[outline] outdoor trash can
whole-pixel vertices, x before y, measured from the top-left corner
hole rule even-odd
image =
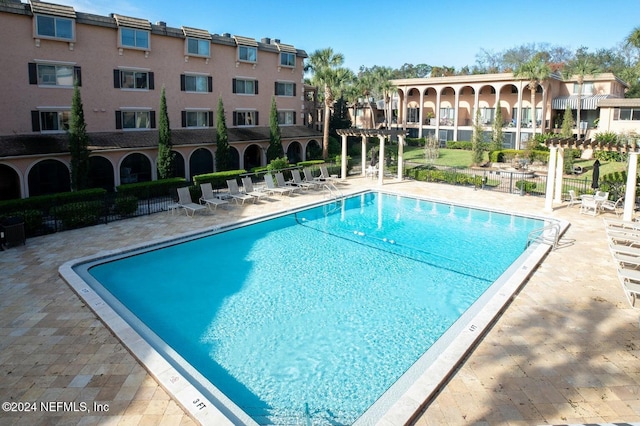
[[[24,222],[23,218],[15,217],[11,217],[3,220],[0,224],[0,235],[2,235],[2,243],[9,247],[15,246],[21,244],[26,244],[26,240]]]

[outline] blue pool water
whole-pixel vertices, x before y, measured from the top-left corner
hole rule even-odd
[[[315,424],[351,424],[390,388],[398,379],[514,261],[524,250],[529,232],[544,225],[540,220],[379,193],[365,193],[337,202],[94,266],[88,272],[147,326],[257,422],[291,424],[307,412]]]

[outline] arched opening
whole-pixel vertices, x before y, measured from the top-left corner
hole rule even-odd
[[[20,185],[20,181],[18,173],[13,169],[9,166],[0,164],[0,200],[19,199],[21,196]]]
[[[132,153],[125,157],[120,166],[120,180],[121,184],[151,181],[151,163],[147,157],[139,153]]]
[[[185,164],[185,160],[182,154],[176,151],[171,151],[173,155],[173,161],[172,165],[173,177],[186,177]]]
[[[230,147],[231,161],[231,170],[235,169],[236,170],[240,169],[240,155],[238,150],[234,147]]]
[[[287,149],[287,156],[289,163],[294,164],[298,163],[298,162],[302,161],[302,147],[300,143],[296,141],[292,141],[289,145]]]
[[[248,171],[256,167],[262,166],[262,151],[260,145],[252,144],[245,149],[244,154],[244,169]]]
[[[28,180],[29,194],[31,196],[43,195],[64,192],[68,192],[71,190],[70,183],[70,171],[66,165],[60,161],[52,159],[48,159],[39,162],[33,166],[29,172]]]
[[[316,140],[313,140],[309,141],[306,147],[306,156],[307,160],[311,160],[322,159],[322,149],[320,144]]]
[[[89,188],[103,188],[110,192],[113,192],[115,188],[114,175],[114,169],[112,164],[107,158],[100,156],[91,156],[89,159]]]
[[[197,148],[192,154],[190,158],[189,163],[190,175],[189,180],[193,181],[193,176],[199,175],[201,174],[212,173],[214,169],[213,157],[212,153],[208,150],[203,148]]]

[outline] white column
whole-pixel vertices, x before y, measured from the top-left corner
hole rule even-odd
[[[397,170],[397,177],[398,181],[402,181],[403,179],[403,148],[405,137],[404,135],[398,135],[398,147]]]
[[[554,201],[558,203],[562,203],[562,189],[563,179],[562,179],[564,168],[564,148],[558,148],[557,161],[555,186]]]
[[[517,99],[518,110],[516,118],[516,140],[515,149],[521,149],[521,126],[523,102],[523,92],[524,88],[523,87],[522,82],[520,82]]]
[[[544,211],[549,212],[553,212],[553,197],[555,178],[557,155],[558,147],[550,147],[550,153],[548,167],[548,173],[546,190]]]
[[[366,168],[367,156],[367,152],[366,147],[367,149],[366,141],[367,143],[367,137],[364,135],[362,135],[361,138],[361,174],[363,177],[366,176]]]
[[[378,173],[378,185],[382,186],[384,182],[383,181],[384,174],[385,156],[384,149],[385,141],[385,137],[383,136],[379,136],[380,147],[379,148],[378,162],[379,166]]]
[[[347,135],[342,134],[344,135],[341,135],[342,142],[341,163],[341,179],[344,180],[347,178]]]
[[[423,136],[424,114],[424,90],[420,89],[419,103],[420,101],[419,110],[419,122],[420,120],[418,131],[418,138],[422,138]]]
[[[628,221],[632,221],[635,203],[636,191],[638,152],[630,152],[628,162],[629,160],[625,197],[623,220]]]

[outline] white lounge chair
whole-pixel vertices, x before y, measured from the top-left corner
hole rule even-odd
[[[292,192],[293,192],[303,189],[289,182],[285,182],[284,176],[281,172],[277,172],[275,175],[277,186],[281,188],[290,188]]]
[[[178,203],[185,211],[188,217],[190,211],[192,212],[191,217],[193,217],[196,211],[206,209],[206,207],[200,204],[194,203],[191,197],[188,187],[177,188],[178,198],[179,198]]]
[[[239,189],[236,179],[232,179],[226,181],[229,190],[229,194],[238,204],[241,200],[243,205],[246,200],[252,200],[255,202],[256,198],[252,196],[245,193],[242,193]]]
[[[635,302],[636,298],[640,296],[640,271],[636,269],[631,269],[622,267],[618,267],[618,275],[620,279],[626,297],[632,307],[635,307]]]
[[[307,167],[308,168],[304,168],[303,173],[304,171],[304,182],[308,183],[312,183],[318,186],[319,187],[321,186],[321,182],[319,177],[314,177],[311,169]]]
[[[620,197],[614,202],[607,199],[601,202],[600,207],[601,211],[606,212],[611,212],[615,213],[618,218],[621,214],[624,201],[624,197]]]
[[[217,197],[214,194],[211,183],[204,183],[200,185],[202,193],[200,201],[205,203],[205,205],[214,210],[220,205],[228,204],[228,202]]]
[[[321,164],[323,165],[320,165],[321,174],[320,175],[320,179],[323,181],[336,182],[338,181],[337,177],[331,176],[329,173],[325,164]]]
[[[253,187],[253,183],[250,177],[247,176],[242,178],[244,193],[253,197],[257,200],[259,200],[265,197],[269,194],[263,191],[258,191]]]
[[[311,182],[305,182],[302,178],[299,170],[297,169],[292,169],[291,172],[292,174],[293,184],[300,187],[304,189],[309,189],[316,188],[319,186],[317,183]]]
[[[274,193],[291,195],[293,189],[289,188],[285,188],[277,187],[273,180],[273,178],[270,174],[266,174],[264,177],[266,187],[266,191],[269,193]]]

